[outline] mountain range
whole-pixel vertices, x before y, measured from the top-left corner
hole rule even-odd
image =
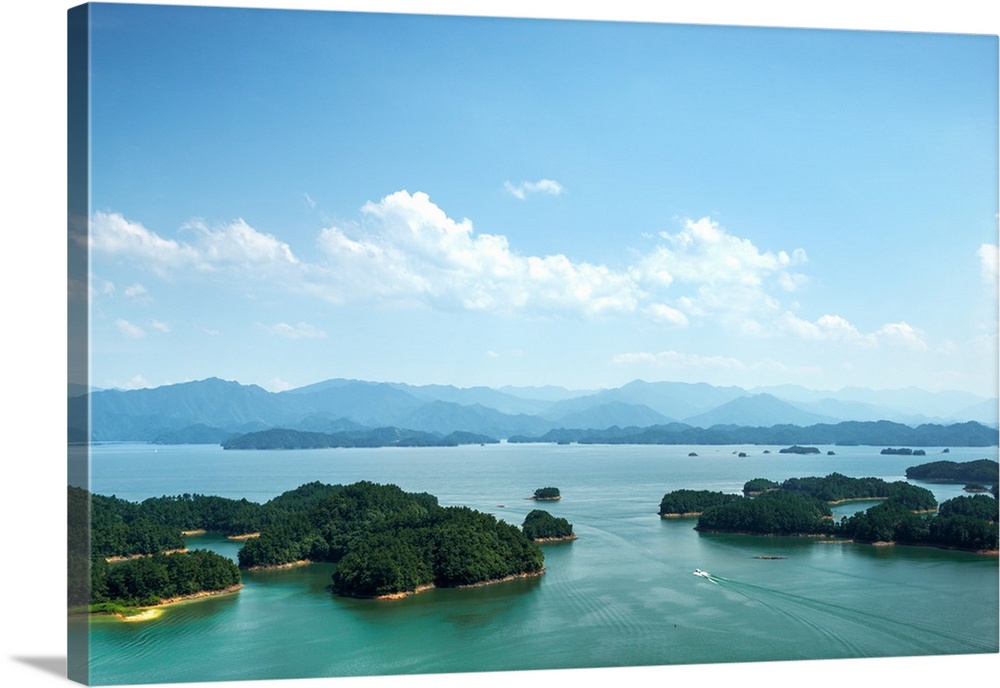
[[[1000,412],[997,398],[987,399],[963,392],[932,392],[916,389],[874,391],[857,387],[829,393],[791,385],[750,390],[696,383],[634,381],[617,388],[598,390],[572,390],[554,387],[461,388],[447,385],[412,385],[336,378],[281,392],[270,392],[260,387],[210,377],[204,380],[136,390],[101,390],[72,394],[69,399],[70,438],[94,441],[143,441],[169,443],[221,443],[235,435],[278,428],[310,432],[331,433],[390,427],[445,435],[455,432],[475,433],[492,437],[534,436],[565,429],[644,428],[672,424],[704,429],[720,426],[764,428],[781,425],[806,426],[854,421],[889,421],[910,425],[975,421],[996,429]],[[89,434],[85,430],[88,409],[91,417]]]

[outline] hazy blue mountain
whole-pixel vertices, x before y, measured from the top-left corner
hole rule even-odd
[[[551,424],[536,416],[524,414],[508,414],[477,404],[467,406],[445,401],[431,401],[423,404],[411,412],[399,417],[397,425],[405,427],[444,434],[454,431],[460,431],[483,434],[493,437],[506,437],[513,434],[529,434],[543,432],[551,427]]]
[[[390,384],[350,380],[330,380],[310,386],[282,392],[277,395],[289,400],[287,407],[298,411],[300,415],[320,413],[332,418],[345,418],[369,427],[401,425],[398,420],[419,408],[424,402]]]
[[[1000,416],[1000,402],[996,399],[990,399],[963,408],[951,415],[951,419],[958,421],[971,420],[996,427],[998,423],[998,416]]]
[[[838,421],[833,418],[805,411],[770,394],[758,394],[753,396],[739,397],[723,404],[707,412],[686,418],[683,422],[696,427],[707,428],[719,425],[728,425],[742,427],[769,427],[782,424],[804,426]]]
[[[754,393],[768,393],[794,404],[803,409],[848,420],[868,420],[887,419],[911,425],[972,420],[990,424],[997,424],[998,402],[996,398],[988,399],[966,392],[950,391],[933,392],[916,388],[877,390],[855,387],[844,388],[838,391],[815,390],[791,384],[754,388]]]
[[[828,397],[819,400],[810,402],[798,401],[789,402],[803,411],[840,421],[852,420],[861,421],[873,421],[887,419],[900,421],[900,417],[895,417],[891,411],[860,402],[844,401]]]
[[[365,426],[343,417],[334,417],[327,414],[317,412],[305,416],[292,425],[289,429],[301,431],[325,433],[331,433],[360,430],[365,428]]]
[[[552,430],[643,428],[667,425],[675,418],[702,428],[721,425],[759,427],[884,420],[915,426],[926,422],[951,423],[975,420],[996,427],[998,402],[960,393],[930,393],[917,390],[874,391],[853,389],[845,396],[788,385],[774,390],[783,394],[750,393],[740,388],[685,383],[633,381],[621,387],[559,398],[572,392],[558,388],[460,388],[444,385],[418,386],[335,378],[277,394],[253,385],[211,378],[204,380],[141,390],[100,390],[68,399],[70,436],[84,440],[87,403],[91,412],[91,441],[200,441],[275,428],[324,433],[352,432],[387,426],[441,434],[458,431],[499,437],[540,436]],[[937,415],[912,413],[922,398]],[[513,390],[526,394],[549,395],[551,399],[518,397]]]
[[[545,415],[549,418],[559,418],[591,407],[615,402],[647,407],[667,418],[682,418],[704,412],[748,393],[738,387],[716,387],[704,383],[650,382],[635,380],[621,387],[605,390],[555,403]]]
[[[893,410],[914,417],[937,418],[951,418],[958,410],[983,402],[983,398],[966,392],[950,391],[941,391],[933,392],[915,388],[884,390],[870,390],[862,388],[845,388],[838,393],[838,398],[858,401]]]
[[[584,428],[603,429],[615,426],[623,427],[628,426],[637,426],[641,427],[668,423],[672,420],[642,404],[628,404],[620,402],[608,402],[569,413],[558,418],[555,422],[562,428]]]
[[[527,398],[481,386],[466,388],[461,388],[449,385],[432,385],[416,386],[393,382],[393,387],[424,401],[438,401],[449,402],[465,406],[477,405],[490,408],[505,414],[538,414],[543,412],[551,405],[549,401]]]
[[[176,431],[196,424],[225,429],[284,422],[296,415],[295,411],[284,407],[275,395],[255,385],[245,385],[215,378],[205,380],[138,390],[103,390],[69,400],[72,417],[80,417],[82,407],[89,397],[91,410],[91,436],[94,441],[113,440],[151,440],[168,431]]]

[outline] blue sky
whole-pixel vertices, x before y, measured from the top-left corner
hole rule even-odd
[[[637,378],[745,386],[791,383],[832,391],[843,387],[955,389],[997,395],[997,37],[972,35],[242,9],[96,5],[92,29],[92,189],[90,218],[91,383],[100,387],[146,387],[216,376],[279,390],[334,377],[459,385],[558,385],[585,389],[616,386]]]

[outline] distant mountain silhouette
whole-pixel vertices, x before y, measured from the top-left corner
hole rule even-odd
[[[605,431],[617,437],[630,428],[677,427],[683,428],[800,426],[882,420],[911,425],[977,420],[996,428],[998,401],[956,392],[895,391],[851,390],[842,394],[790,386],[750,392],[738,387],[716,387],[706,384],[634,381],[615,389],[575,392],[558,388],[462,388],[446,385],[411,385],[336,378],[282,392],[270,392],[258,386],[212,378],[198,381],[138,390],[97,390],[68,399],[71,438],[98,441],[217,442],[236,435],[278,428],[329,434],[389,427],[444,436],[456,431],[501,439],[516,436],[542,437],[549,433],[578,437],[577,431]],[[914,413],[914,405],[907,402],[905,410],[877,404],[877,400],[904,400],[920,398],[933,413]],[[89,436],[85,430],[88,406],[91,420]]]

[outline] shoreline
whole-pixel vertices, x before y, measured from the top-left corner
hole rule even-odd
[[[242,570],[251,571],[259,571],[282,570],[289,569],[301,566],[311,565],[314,561],[305,559],[282,564],[270,565],[264,565],[248,567]]]
[[[535,572],[527,572],[508,576],[496,579],[491,579],[475,583],[453,586],[448,586],[457,589],[462,589],[483,587],[515,580],[539,577],[544,575],[546,569],[543,565],[541,569]],[[428,583],[410,591],[404,591],[369,597],[357,596],[362,599],[371,599],[380,601],[401,599],[438,587],[433,583]]]
[[[574,541],[578,539],[578,535],[573,533],[567,536],[538,538],[533,539],[532,542],[538,544],[543,544]]]
[[[233,541],[243,541],[256,538],[260,536],[261,532],[255,532],[251,533],[248,533],[236,535],[227,535],[226,539]]]
[[[186,547],[182,548],[167,550],[150,554],[118,555],[104,558],[107,563],[117,563],[139,559],[143,558],[147,558],[159,555],[169,555],[179,553],[185,553],[191,551]]]
[[[164,611],[164,607],[181,603],[229,594],[237,592],[244,587],[242,583],[219,590],[207,591],[201,591],[187,595],[164,599],[154,605],[139,607],[141,611],[137,614],[129,615],[121,613],[109,614],[125,622],[139,622],[158,618]]]
[[[700,517],[702,514],[702,512],[685,512],[681,513],[673,512],[667,513],[657,513],[662,518],[691,518]]]

